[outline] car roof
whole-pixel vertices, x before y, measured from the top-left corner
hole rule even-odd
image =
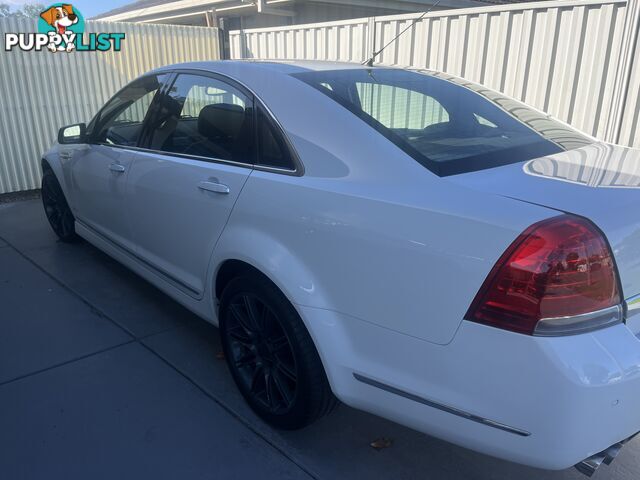
[[[182,63],[165,66],[154,70],[153,73],[157,73],[179,69],[191,69],[204,70],[214,72],[218,72],[232,68],[236,71],[242,70],[248,73],[252,70],[255,74],[260,71],[268,71],[287,75],[295,73],[300,73],[310,71],[321,71],[338,70],[361,69],[368,68],[359,63],[332,61],[300,60],[265,60],[248,59],[244,60],[226,60]],[[376,65],[374,68],[390,68]]]

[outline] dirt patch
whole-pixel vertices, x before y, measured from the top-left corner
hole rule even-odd
[[[39,188],[32,190],[2,194],[0,194],[0,204],[22,201],[36,199],[41,197]]]

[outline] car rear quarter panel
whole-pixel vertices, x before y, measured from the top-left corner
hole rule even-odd
[[[394,191],[384,191],[384,184],[365,185],[355,180],[281,176],[273,173],[254,171],[247,182],[217,249],[218,263],[224,258],[236,258],[248,261],[273,279],[294,303],[305,306],[334,310],[402,333],[444,345],[452,339],[468,307],[491,267],[504,250],[530,222],[521,218],[533,217],[536,210],[525,206],[520,218],[511,218],[513,226],[497,225],[467,208],[467,212],[456,211],[465,206],[428,180],[424,183],[426,192],[418,202]],[[470,197],[467,205],[499,212],[501,200],[490,206]],[[447,202],[450,208],[442,210]]]
[[[244,77],[244,81],[257,92],[283,127],[304,165],[304,176],[291,176],[255,170],[250,175],[216,249],[214,266],[228,258],[244,259],[260,269],[279,285],[291,301],[300,305],[334,310],[402,333],[440,344],[450,342],[472,300],[494,263],[513,240],[530,224],[556,214],[551,210],[454,185],[437,177],[348,111],[312,88],[285,74],[272,79],[267,71],[255,77]]]

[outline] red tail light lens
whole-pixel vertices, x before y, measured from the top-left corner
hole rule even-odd
[[[533,225],[520,235],[501,257],[488,276],[469,309],[466,318],[484,324],[525,334],[534,334],[540,321],[541,330],[560,325],[560,332],[571,331],[572,325],[588,322],[593,326],[594,321],[607,324],[621,319],[621,300],[615,263],[608,245],[602,233],[586,219],[569,215],[562,215]]]

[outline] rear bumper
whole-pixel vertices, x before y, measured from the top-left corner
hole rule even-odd
[[[343,402],[462,446],[511,461],[546,469],[568,468],[640,431],[640,341],[624,324],[576,336],[549,338],[520,335],[464,321],[453,341],[446,346],[436,345],[333,312],[305,307],[298,307],[316,342],[335,393]]]

